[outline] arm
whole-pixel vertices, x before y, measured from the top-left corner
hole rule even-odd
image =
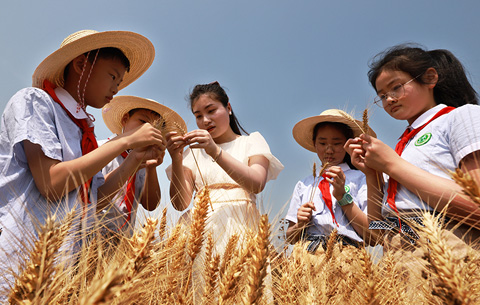
[[[216,160],[218,164],[235,181],[246,190],[253,193],[260,193],[264,188],[266,184],[268,171],[269,162],[267,158],[259,155],[250,157],[248,166],[236,159],[226,152],[221,150],[221,148],[216,144],[207,131],[203,130],[195,130],[185,135],[186,144],[195,143],[190,145],[191,148],[201,148],[205,149],[206,153]]]
[[[446,209],[446,214],[450,217],[476,227],[480,229],[480,210],[477,205],[461,194],[462,190],[460,186],[450,179],[437,176],[419,168],[413,165],[399,156],[396,152],[379,140],[366,135],[361,135],[364,142],[363,147],[366,151],[365,156],[365,162],[368,167],[378,170],[382,170],[392,178],[412,192],[418,195],[420,199],[427,203],[436,210],[439,211]],[[479,152],[475,152],[470,155],[463,158],[459,165],[461,169],[467,171],[474,177],[478,177],[479,169],[478,162],[475,162],[480,156]]]
[[[352,163],[355,167],[363,172],[366,176],[367,188],[367,200],[368,222],[383,219],[381,212],[383,197],[383,193],[384,183],[382,173],[367,166],[365,162],[365,151],[363,148],[363,141],[359,137],[354,139],[349,139],[344,146],[345,150],[350,154]]]
[[[300,240],[302,233],[307,227],[310,222],[312,215],[313,211],[316,210],[313,202],[307,202],[300,207],[297,213],[297,224],[289,220],[289,224],[286,233],[287,240],[290,244],[294,244]]]
[[[149,124],[146,124],[132,132],[116,138],[108,142],[91,152],[76,159],[67,161],[60,161],[48,158],[44,154],[40,145],[32,143],[26,140],[23,142],[28,163],[36,185],[41,194],[48,200],[52,201],[56,201],[60,199],[67,193],[73,190],[92,177],[97,173],[113,159],[126,149],[140,147],[150,145],[162,145],[162,140],[161,133]]]
[[[183,150],[186,144],[182,136],[179,135],[175,132],[169,132],[166,136],[168,150],[172,160],[172,175],[170,185],[170,196],[172,204],[176,210],[182,211],[186,209],[190,203],[193,195],[194,184],[193,175],[190,169],[183,166]]]
[[[152,211],[156,209],[161,199],[161,192],[158,180],[158,176],[156,170],[156,166],[146,166],[146,173],[143,192],[141,196],[141,200],[140,201],[143,207],[148,211]]]
[[[156,167],[163,162],[164,152],[164,145],[157,150],[157,146],[149,146],[132,150],[124,161],[114,170],[105,176],[105,183],[99,189],[97,211],[104,209],[113,199],[116,194],[137,171],[142,168],[146,168],[146,173],[144,187],[139,199],[144,208],[150,211],[154,210],[157,206],[160,199],[160,189],[156,172]]]
[[[353,203],[341,207],[342,210],[354,229],[368,245],[375,245],[376,232],[368,230],[369,224],[369,220],[367,214],[364,213],[354,201]],[[332,195],[334,196],[337,201],[341,200],[345,194],[345,175],[341,168],[337,166],[332,166],[325,172],[328,177],[327,180],[333,187]],[[368,189],[369,184],[367,182],[367,192],[370,196],[376,194],[372,189]],[[371,204],[377,204],[379,203],[371,199]],[[369,201],[367,200],[367,206]],[[375,178],[375,183],[377,182]]]

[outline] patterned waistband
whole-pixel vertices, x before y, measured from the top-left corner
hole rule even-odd
[[[420,237],[409,224],[415,224],[421,227],[424,227],[423,221],[423,217],[421,216],[401,217],[401,226],[399,218],[394,216],[390,216],[381,221],[374,221],[370,222],[368,229],[375,230],[384,230],[397,231],[401,232],[408,241],[414,246],[416,242]],[[448,222],[448,219],[444,216],[442,224]],[[440,213],[434,213],[436,217]]]
[[[329,239],[329,236],[325,235],[321,234],[323,235],[306,235],[303,240],[310,241],[312,242],[306,248],[310,253],[314,253],[318,248],[321,244],[324,250],[328,249],[327,248],[327,244]],[[340,242],[345,246],[353,246],[359,248],[362,243],[352,239],[346,236],[341,235],[337,235],[336,242]]]

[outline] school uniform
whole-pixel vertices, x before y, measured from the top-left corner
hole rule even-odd
[[[310,175],[297,183],[293,192],[288,212],[285,218],[293,223],[297,223],[297,212],[302,205],[310,201],[313,187],[315,189],[313,200],[316,210],[313,211],[310,224],[305,231],[306,236],[327,236],[335,229],[337,229],[338,235],[343,236],[350,240],[360,243],[363,241],[354,229],[350,221],[345,215],[341,207],[333,195],[333,185],[329,186],[332,202],[332,208],[335,218],[334,222],[331,212],[324,202],[319,187],[319,183],[323,178],[314,180],[313,175]],[[360,171],[351,169],[345,162],[339,165],[345,175],[345,189],[353,198],[353,202],[365,213],[367,213],[367,187],[365,175]]]
[[[451,179],[449,171],[454,171],[459,165],[462,158],[471,153],[480,149],[480,106],[468,104],[457,108],[448,113],[437,118],[431,122],[410,140],[406,145],[401,156],[410,163],[430,173],[444,178]],[[399,212],[412,210],[433,211],[433,208],[419,198],[418,195],[410,191],[398,183],[395,203]],[[444,104],[440,104],[435,107],[427,111],[414,121],[408,128],[415,129],[429,121],[437,112],[446,107]],[[382,211],[383,216],[396,216],[396,214],[387,204],[387,198],[388,180],[386,180]]]
[[[102,226],[111,232],[116,233],[122,233],[129,237],[133,236],[133,231],[135,227],[136,218],[139,200],[144,188],[146,172],[145,167],[136,172],[134,186],[135,184],[134,199],[131,208],[128,207],[125,200],[128,182],[125,183],[108,206],[103,210],[99,216]],[[123,163],[125,159],[123,156],[119,155],[110,162],[101,170],[104,176],[113,171]],[[109,139],[98,141],[99,146],[104,144],[117,135],[113,134]]]
[[[0,268],[9,280],[13,280],[3,268],[16,268],[23,255],[28,254],[28,250],[37,236],[36,225],[42,225],[50,214],[56,213],[56,218],[60,219],[73,209],[76,209],[72,232],[78,231],[82,226],[85,230],[94,220],[97,195],[97,188],[104,182],[103,175],[99,172],[92,179],[89,195],[90,203],[87,208],[83,211],[81,202],[77,198],[77,189],[70,192],[59,201],[55,202],[49,202],[42,196],[35,183],[27,161],[23,141],[27,140],[32,143],[40,145],[44,154],[49,158],[60,161],[67,161],[76,159],[82,156],[81,142],[82,136],[82,131],[69,117],[63,108],[41,89],[29,87],[18,91],[7,104],[1,119],[0,146],[0,226],[3,230],[0,236]],[[76,118],[87,118],[86,114],[81,108],[77,113],[77,103],[67,91],[59,87],[55,92],[68,111]],[[7,278],[0,278],[0,286],[6,287]]]

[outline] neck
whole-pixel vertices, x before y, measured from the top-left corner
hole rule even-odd
[[[78,93],[78,79],[71,80],[67,78],[65,81],[63,88],[74,98],[76,102],[80,104]],[[83,88],[80,88],[80,94],[82,94]]]
[[[225,133],[218,137],[213,139],[214,140],[216,144],[220,144],[230,142],[236,139],[239,135],[233,132],[233,131],[230,127]]]

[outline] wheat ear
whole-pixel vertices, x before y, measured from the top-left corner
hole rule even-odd
[[[193,262],[200,251],[204,238],[204,231],[205,229],[208,210],[208,205],[210,201],[209,190],[206,185],[200,192],[197,196],[195,206],[193,210],[192,221],[190,229],[190,233],[188,242],[187,253],[190,257]]]
[[[368,109],[369,108],[365,108],[364,112],[363,110],[362,121],[363,128],[363,133],[368,133],[369,129],[368,120],[369,122]]]
[[[267,261],[269,250],[268,244],[269,246],[270,225],[268,221],[268,216],[265,214],[261,216],[257,235],[255,239],[255,246],[252,252],[252,257],[248,269],[246,293],[242,299],[244,304],[257,304],[262,296],[265,285],[263,281],[267,273]]]
[[[219,267],[220,256],[218,254],[214,254],[214,250],[215,242],[214,244],[212,233],[210,233],[207,239],[206,252],[205,256],[206,260],[205,259],[204,278],[205,282],[203,298],[202,304],[211,304],[212,299],[216,290],[217,282]]]
[[[340,112],[341,116],[343,117],[354,124],[360,129],[361,133],[366,134],[366,133],[363,127],[358,124],[357,121],[347,114],[342,112]]]
[[[129,272],[127,275],[128,279],[132,279],[136,275],[140,273],[149,263],[151,260],[153,252],[153,243],[155,236],[156,227],[158,223],[158,219],[147,218],[146,223],[139,234],[135,233],[131,239],[130,243],[131,243],[132,254],[131,254],[129,266]]]
[[[453,256],[451,248],[446,242],[442,235],[442,230],[440,227],[438,218],[429,213],[423,213],[423,219],[424,227],[419,228],[430,242],[423,245],[427,248],[426,257],[433,271],[438,277],[438,282],[434,288],[435,295],[439,297],[448,304],[469,304],[473,301],[469,297],[470,292],[465,288],[466,286],[463,279],[460,275],[462,274],[459,263]]]
[[[159,240],[162,240],[164,236],[166,231],[167,217],[167,208],[165,207],[162,212],[162,216],[161,218],[158,233],[159,231]]]
[[[67,215],[64,225],[56,221],[55,216],[47,217],[45,224],[40,226],[38,234],[38,239],[34,242],[34,246],[30,253],[30,259],[20,276],[15,280],[15,284],[11,291],[9,298],[10,303],[24,302],[29,303],[31,302],[48,301],[43,298],[53,281],[52,277],[55,271],[54,264],[59,249],[62,244],[67,233],[71,226],[73,218],[73,211]]]
[[[466,195],[475,203],[480,206],[480,189],[477,183],[468,172],[463,172],[460,168],[456,168],[455,171],[450,171],[450,175],[457,184],[463,188],[462,192]]]

